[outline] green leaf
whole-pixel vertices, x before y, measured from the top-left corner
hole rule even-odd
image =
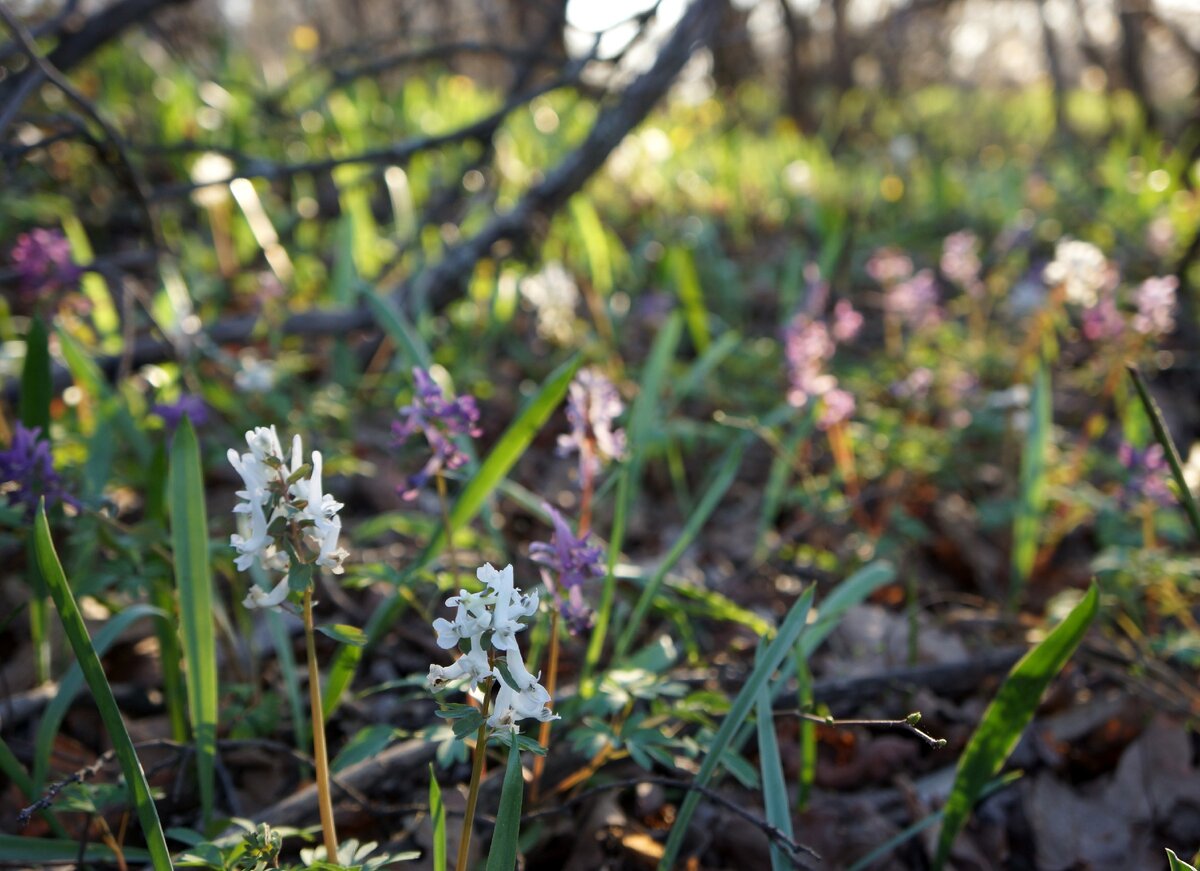
[[[1042,361],[1035,376],[1031,401],[1030,418],[1020,468],[1018,503],[1014,520],[1010,588],[1009,595],[1010,605],[1015,605],[1033,569],[1037,554],[1046,502],[1047,452],[1052,424],[1051,409],[1051,388],[1048,367]]]
[[[18,412],[21,422],[28,428],[41,427],[41,437],[49,440],[50,406],[53,389],[47,331],[40,318],[33,317],[26,339],[26,350],[21,377],[21,387],[18,399]]]
[[[204,486],[199,447],[193,426],[185,415],[176,431],[170,448],[169,507],[181,631],[186,660],[187,691],[191,724],[196,747],[196,762],[203,820],[207,823],[213,814],[218,698],[218,680],[213,617],[212,578],[209,563],[209,544]]]
[[[603,652],[615,602],[616,584],[615,570],[623,545],[628,518],[638,485],[644,447],[650,440],[651,430],[670,365],[682,335],[683,323],[678,313],[673,313],[658,333],[642,375],[638,394],[629,413],[628,442],[630,456],[619,473],[608,555],[608,564],[600,601],[585,656],[580,682],[580,693],[585,699],[595,692],[595,684],[592,677]]]
[[[33,777],[34,790],[40,793],[46,782],[53,745],[61,724],[75,699],[84,687],[84,675],[79,662],[74,662],[59,683],[57,694],[47,705],[38,724],[35,740],[35,757]],[[91,643],[97,656],[104,656],[107,651],[132,624],[145,617],[158,617],[162,623],[169,623],[167,614],[159,608],[144,604],[130,606],[105,622]]]
[[[679,245],[671,248],[668,252],[665,265],[677,290],[680,301],[686,316],[688,329],[697,352],[703,353],[708,349],[710,342],[708,327],[708,314],[692,251]]]
[[[329,765],[334,773],[379,754],[395,740],[397,733],[394,727],[384,724],[376,724],[362,729],[349,739]]]
[[[111,849],[101,843],[90,843],[82,851],[78,840],[25,837],[0,833],[0,863],[27,866],[46,866],[52,864],[75,864],[80,858],[89,863],[115,864],[116,858]],[[142,863],[154,861],[150,851],[134,847],[124,847],[121,852],[126,862]]]
[[[490,847],[485,871],[513,871],[516,864],[521,813],[524,787],[516,732],[511,732],[511,742],[494,833]]]
[[[693,542],[735,479],[745,446],[745,440],[739,439],[725,451],[707,490],[668,553],[660,562],[655,573],[641,593],[633,611],[616,643],[613,656],[614,661],[620,661],[628,650],[638,631],[667,573]]]
[[[1175,852],[1168,848],[1166,851],[1169,863],[1169,867],[1170,871],[1198,871],[1195,867],[1187,862],[1178,858]]]
[[[432,858],[432,871],[447,871],[446,811],[432,762],[429,766],[430,783],[429,788],[429,797],[430,817],[433,831]]]
[[[93,695],[131,793],[147,844],[150,860],[157,871],[172,868],[171,859],[148,784],[120,712],[55,551],[43,501],[36,516],[34,536],[38,564],[59,613],[65,632]]]
[[[1142,404],[1149,418],[1156,437],[1165,453],[1178,489],[1178,494],[1197,537],[1200,538],[1200,510],[1183,473],[1182,461],[1163,419],[1161,411],[1150,394],[1142,377],[1136,368],[1131,364],[1128,369]]]
[[[468,525],[482,508],[486,500],[504,479],[564,397],[569,384],[580,364],[580,359],[577,355],[550,374],[538,392],[513,421],[463,490],[451,511],[451,526],[456,529]],[[365,629],[368,648],[378,644],[405,607],[405,600],[398,590],[373,612]],[[342,690],[350,685],[356,665],[355,658],[361,654],[353,647],[340,650],[331,668],[330,685],[335,681]],[[445,545],[445,529],[440,529],[404,575],[403,582],[428,566]],[[342,697],[340,691],[332,700],[335,704]],[[333,704],[327,711],[332,714]]]
[[[964,824],[982,789],[1000,770],[1033,716],[1043,693],[1053,678],[1061,671],[1088,629],[1097,612],[1099,595],[1095,584],[1062,622],[1016,664],[988,707],[959,761],[954,784],[944,809],[944,818],[934,865],[938,870],[944,866],[955,838]]]
[[[734,737],[753,707],[760,692],[765,689],[771,676],[780,666],[804,631],[816,589],[810,586],[791,608],[775,636],[747,677],[710,745],[695,779],[697,785],[706,786],[716,771],[727,751],[731,750]],[[659,866],[659,871],[671,871],[693,815],[701,797],[699,791],[691,790],[683,801],[669,835]]]
[[[365,645],[367,640],[366,634],[360,628],[347,624],[331,624],[315,627],[317,631],[341,643],[356,647],[361,647]]]
[[[789,838],[793,837],[790,806],[776,734],[771,700],[768,687],[764,684],[756,698],[756,718],[762,790],[767,821]],[[789,871],[793,867],[784,849],[772,842],[770,849],[772,871]]]

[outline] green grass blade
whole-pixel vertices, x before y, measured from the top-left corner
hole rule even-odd
[[[1143,378],[1134,365],[1129,365],[1128,370],[1157,439],[1165,453],[1178,489],[1178,494],[1196,535],[1200,539],[1200,508],[1186,481],[1180,456],[1165,424],[1160,410],[1150,394]]]
[[[1021,460],[1017,511],[1014,519],[1010,587],[1009,595],[1010,605],[1015,605],[1033,569],[1037,553],[1046,502],[1047,452],[1052,424],[1051,409],[1051,389],[1048,368],[1043,361],[1035,375],[1031,401],[1030,418]]]
[[[766,818],[768,822],[789,838],[793,838],[793,833],[789,802],[775,728],[772,705],[768,687],[764,684],[757,696],[755,702],[761,781]],[[792,864],[784,849],[772,842],[770,848],[772,871],[792,871]]]
[[[709,314],[704,301],[704,296],[695,263],[695,259],[691,250],[681,246],[675,246],[668,252],[665,265],[677,290],[678,296],[686,317],[688,330],[695,348],[702,354],[708,349],[710,342],[708,324]]]
[[[893,851],[926,829],[942,820],[944,811],[940,809],[913,823],[854,862],[846,871],[864,871],[874,865],[877,861],[887,857]],[[1021,775],[1019,772],[1011,772],[990,782],[981,792],[978,800],[982,800],[1019,779]]]
[[[94,649],[55,550],[43,503],[39,508],[35,524],[35,545],[38,562],[60,616],[64,629],[98,707],[134,801],[135,807],[147,844],[150,860],[157,871],[172,868],[170,855],[145,775],[98,657]]]
[[[1051,681],[1062,669],[1082,639],[1098,610],[1099,592],[1093,584],[1088,592],[1063,621],[1016,664],[988,707],[959,761],[954,784],[944,809],[944,819],[934,864],[938,870],[944,866],[955,838],[964,824],[982,789],[998,773],[1034,714],[1043,693]]]
[[[21,376],[21,387],[18,399],[18,414],[21,421],[27,428],[40,427],[44,438],[49,439],[50,405],[52,392],[51,367],[47,331],[40,318],[34,317],[31,321],[25,344],[25,356]]]
[[[427,346],[396,304],[390,298],[378,295],[370,284],[359,284],[360,297],[370,310],[377,323],[399,348],[403,350],[410,363],[427,369],[432,363],[432,354]]]
[[[429,799],[430,815],[433,839],[432,848],[432,871],[447,871],[446,812],[441,790],[437,780],[433,764],[429,764],[430,781],[429,788]]]
[[[213,814],[218,695],[218,682],[213,614],[212,580],[209,564],[209,544],[203,478],[198,441],[191,423],[185,416],[176,431],[170,450],[169,506],[180,622],[187,667],[187,691],[191,724],[196,747],[196,762],[203,819],[207,825]]]
[[[807,809],[813,787],[815,783],[817,747],[816,732],[816,725],[811,719],[801,718],[799,722],[799,745],[800,755],[796,802],[797,813]],[[802,713],[811,712],[814,703],[812,675],[801,644],[795,648],[794,666],[797,677],[797,712]]]
[[[746,444],[744,439],[739,439],[727,448],[710,484],[696,508],[688,518],[683,530],[659,565],[655,573],[640,595],[632,613],[616,643],[613,658],[615,662],[621,660],[628,651],[667,573],[693,542],[735,479]]]
[[[32,781],[34,790],[39,793],[45,786],[49,772],[49,763],[54,741],[58,733],[62,722],[75,699],[84,687],[84,676],[79,662],[74,662],[59,683],[57,694],[47,705],[39,722],[35,737],[34,771]],[[105,622],[92,641],[92,646],[97,656],[102,657],[128,627],[144,617],[158,617],[163,622],[167,622],[167,614],[158,608],[143,604],[130,606]]]
[[[81,858],[88,863],[116,864],[116,856],[106,845],[98,843],[88,844],[81,854],[80,844],[77,840],[24,837],[0,833],[0,864],[33,867],[55,864],[74,864]],[[138,863],[153,862],[153,855],[145,849],[125,847],[121,851],[125,861]]]
[[[487,860],[486,871],[513,871],[516,864],[521,812],[524,788],[516,731],[511,733],[511,742],[494,832]]]
[[[1198,871],[1192,864],[1180,859],[1174,851],[1168,848],[1166,851],[1169,863],[1169,871]]]
[[[670,365],[682,335],[683,323],[678,313],[673,313],[658,333],[643,372],[638,393],[630,412],[627,433],[630,456],[619,473],[609,547],[607,568],[595,622],[590,635],[580,679],[580,692],[585,699],[593,694],[596,685],[592,677],[603,653],[615,603],[616,583],[615,568],[623,547],[630,509],[637,492],[644,447],[650,440],[651,432]]]
[[[731,749],[732,741],[746,719],[760,692],[766,688],[770,677],[781,665],[804,630],[816,589],[810,586],[792,607],[775,636],[745,681],[710,745],[695,779],[695,783],[702,786],[707,785],[721,763],[723,756]],[[701,796],[698,791],[691,790],[683,801],[669,835],[665,850],[658,867],[660,871],[671,871]]]
[[[28,428],[40,427],[40,438],[49,441],[50,404],[53,390],[47,330],[40,318],[33,317],[26,339],[26,352],[22,368],[18,410],[19,420]],[[49,612],[45,586],[37,570],[35,558],[28,561],[27,575],[32,592],[29,615],[31,640],[35,653],[35,668],[39,683],[51,679],[51,648],[49,638]]]
[[[457,530],[470,523],[516,463],[566,394],[568,386],[582,360],[576,355],[549,375],[538,392],[513,421],[460,494],[451,511],[451,526]],[[394,592],[372,614],[365,629],[368,650],[379,643],[394,622],[404,610],[405,602],[399,592]],[[338,696],[329,700],[336,703],[345,689],[351,684],[361,650],[345,647],[337,654],[331,667],[329,680],[338,682]],[[405,574],[410,577],[428,566],[445,545],[445,530],[441,527]]]

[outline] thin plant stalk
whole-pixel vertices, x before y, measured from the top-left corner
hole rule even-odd
[[[474,752],[471,777],[469,784],[467,801],[456,861],[456,871],[467,871],[468,857],[472,836],[473,822],[478,799],[486,755],[487,733],[487,717],[489,712],[493,679],[489,678],[484,685],[484,701],[482,710],[484,721],[479,727]]]
[[[319,811],[327,859],[331,862],[337,862],[338,848],[330,786],[330,776],[327,752],[319,673],[316,654],[313,614],[312,588],[311,583],[304,592],[303,609],[309,679],[311,718]]]
[[[594,490],[593,476],[590,472],[590,440],[584,440],[581,450],[581,468],[585,470],[581,483],[580,516],[578,535],[580,539],[586,538],[590,528],[592,499]],[[550,637],[547,667],[546,688],[552,699],[556,693],[560,651],[559,632],[559,611],[555,607],[551,613]],[[539,797],[540,783],[544,771],[547,753],[534,756],[532,771],[532,782],[530,788],[530,801],[535,804]],[[550,721],[543,721],[539,727],[538,742],[541,747],[548,751],[550,740]]]
[[[459,562],[453,538],[453,527],[451,519],[447,489],[444,477],[440,471],[435,475],[437,491],[441,510],[448,557],[455,589],[459,588]]]

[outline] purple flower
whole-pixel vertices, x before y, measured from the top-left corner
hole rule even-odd
[[[161,403],[154,405],[149,412],[159,417],[164,421],[167,431],[173,433],[180,423],[185,415],[190,419],[193,425],[198,428],[206,424],[209,418],[209,412],[207,404],[198,396],[190,394],[183,394],[175,403]]]
[[[558,436],[558,454],[563,457],[578,452],[580,480],[595,479],[604,463],[624,458],[626,439],[624,431],[614,427],[616,418],[624,411],[624,404],[615,386],[596,369],[586,368],[579,371],[568,387],[567,414],[571,432]]]
[[[941,317],[938,307],[938,293],[935,279],[931,270],[924,269],[905,281],[890,286],[886,292],[885,307],[888,312],[900,317],[913,328],[921,328],[933,325],[939,322]]]
[[[856,408],[856,402],[852,394],[840,388],[834,388],[824,394],[822,412],[817,422],[818,429],[827,430],[849,419]]]
[[[928,367],[919,367],[911,371],[907,377],[894,383],[889,391],[898,398],[922,401],[927,397],[934,384],[934,373]]]
[[[37,509],[39,499],[44,497],[48,507],[59,502],[64,502],[75,507],[79,506],[78,501],[66,491],[59,476],[53,466],[49,442],[41,437],[41,427],[28,428],[17,422],[8,451],[0,451],[0,491],[6,492],[9,506],[24,505],[26,515],[31,518]]]
[[[803,407],[811,397],[822,395],[834,386],[836,379],[824,372],[825,365],[835,352],[836,346],[824,321],[816,321],[801,313],[794,317],[785,331],[784,350],[789,372],[788,402],[795,407]]]
[[[853,340],[861,329],[864,320],[862,314],[855,310],[849,300],[839,300],[834,306],[832,330],[834,339],[840,343]]]
[[[1133,320],[1133,328],[1140,333],[1150,336],[1163,336],[1173,331],[1175,324],[1176,291],[1178,286],[1178,279],[1173,276],[1148,278],[1135,290],[1135,300],[1138,311]]]
[[[1118,458],[1122,465],[1131,472],[1129,480],[1121,495],[1123,502],[1135,496],[1147,499],[1165,508],[1177,503],[1167,484],[1168,463],[1162,446],[1156,443],[1143,450],[1136,449],[1129,443],[1123,441],[1118,450]]]
[[[392,424],[394,445],[399,447],[416,434],[423,433],[432,454],[422,469],[408,478],[406,484],[398,490],[404,500],[414,500],[419,490],[429,479],[445,470],[454,470],[466,464],[469,459],[453,439],[458,436],[478,437],[482,431],[478,425],[480,413],[474,397],[467,395],[448,399],[426,370],[413,368],[415,391],[412,403],[398,410],[399,419]]]
[[[546,502],[543,507],[551,518],[555,531],[550,543],[536,542],[530,545],[531,559],[540,565],[543,581],[553,597],[572,634],[578,634],[590,627],[592,614],[582,595],[582,585],[590,578],[603,576],[605,572],[602,562],[604,557],[602,548],[588,544],[588,534],[576,537],[561,514]]]
[[[41,228],[19,235],[10,255],[18,276],[20,292],[27,299],[72,287],[78,280],[81,270],[72,260],[69,242],[60,231]]]

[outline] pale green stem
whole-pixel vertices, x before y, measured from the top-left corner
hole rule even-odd
[[[304,592],[303,609],[309,678],[311,716],[319,811],[327,859],[331,863],[337,862],[338,848],[330,786],[330,781],[319,673],[316,655],[311,583]]]

